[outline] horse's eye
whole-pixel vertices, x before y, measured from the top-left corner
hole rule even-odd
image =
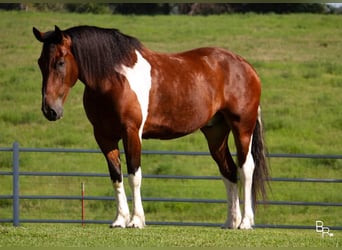
[[[63,67],[65,65],[65,61],[63,60],[59,60],[58,62],[57,60],[56,66],[59,67]]]

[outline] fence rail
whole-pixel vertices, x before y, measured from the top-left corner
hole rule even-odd
[[[12,176],[13,184],[13,189],[12,194],[0,195],[0,199],[11,199],[13,202],[13,218],[0,218],[0,223],[13,223],[13,226],[18,226],[22,223],[78,223],[109,224],[111,221],[101,220],[72,220],[38,219],[20,219],[20,200],[34,199],[75,200],[116,200],[112,197],[102,196],[80,196],[50,195],[20,195],[20,185],[19,176],[55,176],[78,177],[104,177],[108,178],[110,174],[92,173],[66,172],[24,172],[20,171],[19,166],[20,152],[57,153],[100,153],[100,150],[86,149],[69,149],[47,148],[21,148],[16,141],[12,147],[0,148],[0,152],[12,152],[12,156],[13,167],[12,171],[0,171],[0,176]],[[319,202],[285,201],[258,201],[258,204],[276,205],[305,206],[325,206],[342,207],[342,202]],[[158,198],[143,198],[143,201],[162,202],[176,202],[199,203],[226,203],[226,200],[216,199],[180,198],[166,198],[160,197]],[[303,154],[267,154],[271,158],[299,158],[322,159],[342,159],[342,155],[325,155]],[[302,182],[325,183],[342,183],[342,179],[298,178],[271,178],[270,181],[277,182]],[[143,175],[143,178],[166,179],[217,180],[222,178],[218,176],[194,176],[172,175]],[[142,151],[142,154],[149,155],[174,155],[197,156],[206,156],[210,153],[204,152],[191,152],[169,151]],[[212,223],[176,222],[156,222],[148,221],[146,225],[167,225],[190,226],[220,226],[220,224]],[[275,225],[256,225],[257,228],[281,228],[304,229],[314,229],[314,226],[298,225]],[[342,230],[342,226],[334,226],[330,229]]]

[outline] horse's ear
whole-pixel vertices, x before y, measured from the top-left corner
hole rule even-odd
[[[57,44],[61,43],[63,39],[63,35],[61,30],[60,29],[56,24],[55,27],[55,38],[54,36],[55,41]]]
[[[33,28],[33,33],[37,40],[41,42],[43,42],[43,33],[42,33],[37,29],[34,27]]]
[[[39,30],[34,27],[33,28],[33,33],[37,40],[44,43],[45,42],[58,44],[62,43],[63,39],[63,34],[61,30],[60,30],[58,26],[55,26],[55,30],[53,31],[49,31],[44,33],[39,31]]]

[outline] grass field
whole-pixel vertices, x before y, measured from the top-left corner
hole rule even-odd
[[[48,31],[56,24],[63,29],[76,25],[85,24],[118,28],[123,32],[137,37],[148,47],[157,51],[172,52],[203,46],[217,46],[229,49],[241,55],[253,64],[260,75],[263,83],[262,104],[268,150],[272,153],[336,154],[342,153],[342,115],[341,110],[342,64],[341,60],[342,16],[332,15],[244,15],[200,16],[130,16],[50,13],[0,12],[0,59],[0,147],[10,147],[15,140],[25,147],[97,148],[90,125],[85,116],[82,105],[83,84],[78,83],[71,92],[65,105],[64,119],[55,123],[47,122],[40,111],[41,97],[41,76],[36,62],[42,46],[32,36],[32,26]],[[315,220],[320,219],[330,226],[342,226],[341,208],[337,207],[289,206],[269,206],[257,209],[256,224],[291,224],[314,225]],[[40,171],[107,172],[105,161],[100,154],[81,155],[77,154],[53,154],[21,153],[21,171]],[[80,183],[86,181],[86,195],[100,195],[113,196],[110,180],[79,178],[26,177],[21,177],[21,194],[79,195]],[[148,202],[144,204],[147,221],[185,221],[222,223],[225,219],[225,204],[198,205],[183,203],[176,204]],[[144,179],[142,192],[144,197],[188,197],[225,199],[224,187],[220,181],[161,181]],[[217,169],[210,157],[158,156],[144,156],[142,160],[143,174],[218,175]],[[342,160],[280,159],[271,159],[272,177],[342,178]],[[272,191],[269,196],[270,200],[341,202],[341,184],[278,183],[272,183]],[[21,218],[44,218],[79,219],[79,201],[59,201],[27,200],[21,202]],[[207,151],[205,140],[199,132],[189,136],[172,141],[149,140],[144,142],[142,149]],[[112,219],[114,210],[112,202],[86,202],[87,219]],[[44,226],[36,228],[30,225],[30,230],[1,227],[2,232],[8,231],[8,235],[31,233],[42,235]],[[0,152],[0,171],[10,171],[12,157],[10,153]],[[297,239],[302,235],[283,230],[255,230],[267,237],[291,234]],[[0,194],[9,194],[12,188],[11,177],[0,176]],[[9,200],[0,200],[1,217],[10,218],[12,205]],[[307,242],[336,245],[333,239],[322,240],[310,230],[302,234],[312,234],[315,239],[309,237]],[[239,238],[250,232],[228,232],[202,228],[222,236],[221,232]],[[93,226],[79,232],[102,230],[107,234],[115,234],[104,226]],[[162,234],[166,229],[153,227],[146,232]],[[78,227],[56,226],[60,230],[78,230]],[[285,241],[281,245],[296,243],[291,240]],[[170,228],[174,233],[182,229]],[[54,226],[47,227],[52,234]],[[263,245],[259,241],[251,245]],[[132,234],[137,232],[124,230]]]
[[[292,230],[270,229],[261,229],[245,231],[237,230],[224,230],[217,228],[193,227],[177,227],[151,226],[142,230],[122,229],[114,229],[110,230],[106,227],[94,225],[82,228],[80,225],[46,225],[29,225],[20,228],[0,227],[0,247],[12,246],[39,247],[128,247],[225,247],[321,247],[341,247],[341,232],[334,232],[334,237],[326,237],[322,238],[321,235],[313,230]]]

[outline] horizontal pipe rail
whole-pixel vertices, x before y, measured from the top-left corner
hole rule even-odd
[[[55,148],[36,148],[20,147],[18,152],[23,152],[58,153],[101,153],[101,151],[97,149],[89,149]],[[319,159],[342,159],[342,155],[334,154],[299,154],[277,153],[270,153],[265,156],[272,158],[296,158]],[[156,150],[142,150],[142,155],[180,155],[189,156],[187,155],[194,156],[210,156],[209,152],[188,151]],[[1,151],[8,152],[13,151],[13,147],[6,147],[4,148],[0,148],[0,153]],[[233,156],[236,156],[236,153],[232,153]],[[124,151],[122,150],[119,152],[124,153]]]
[[[150,202],[168,202],[191,203],[213,203],[224,204],[228,202],[223,199],[212,199],[190,198],[174,198],[152,197],[144,197],[141,201]],[[268,205],[285,205],[306,206],[342,206],[342,202],[319,202],[297,201],[257,201],[257,204]],[[74,195],[76,196],[54,195],[20,195],[19,198],[22,199],[47,200],[81,200],[83,196]],[[86,200],[99,201],[97,200],[106,201],[115,201],[115,198],[110,196],[84,196],[83,199]],[[11,195],[0,195],[0,199],[11,199],[14,197]],[[126,198],[130,201],[132,201],[131,197]],[[240,203],[243,204],[243,200],[240,200]]]
[[[19,172],[19,176],[34,176],[57,177],[104,177],[108,178],[110,174],[106,173],[96,173],[74,172],[30,172],[24,171],[26,172]],[[142,178],[159,179],[169,179],[192,180],[222,180],[221,176],[196,176],[174,175],[161,175],[145,174]],[[278,182],[304,182],[325,183],[342,183],[342,179],[338,179],[316,178],[270,178],[269,181]],[[13,175],[13,171],[0,171],[0,175]],[[127,174],[124,174],[124,178],[128,176]]]

